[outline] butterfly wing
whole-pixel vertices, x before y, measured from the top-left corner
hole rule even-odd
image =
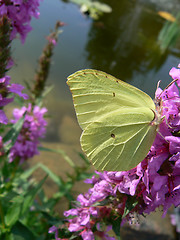
[[[153,112],[146,108],[128,108],[121,111],[117,110],[106,115],[98,119],[94,122],[86,127],[81,137],[81,145],[83,150],[87,156],[92,162],[96,169],[100,170],[113,171],[125,171],[136,167],[138,163],[142,161],[146,156],[155,138],[156,134],[156,125],[151,126],[150,123],[153,117]]]
[[[132,86],[110,75],[100,71],[87,69],[75,73],[68,77],[68,84],[73,96],[74,105],[79,124],[84,131],[81,138],[81,147],[97,169],[101,170],[118,171],[131,169],[144,159],[152,144],[156,135],[156,126],[151,124],[155,116],[154,117],[155,106],[152,100],[147,94]]]
[[[85,70],[77,71],[77,72],[69,76],[67,83],[69,86],[72,93],[75,108],[78,121],[82,129],[84,129],[90,124],[100,117],[111,111],[115,109],[123,109],[127,107],[132,107],[132,108],[145,106],[155,111],[155,106],[152,99],[147,94],[136,88],[112,76],[101,71],[87,69]]]

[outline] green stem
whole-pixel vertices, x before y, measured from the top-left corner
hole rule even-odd
[[[4,218],[4,214],[1,202],[0,200],[0,216],[2,223],[3,228],[5,229],[5,223]]]

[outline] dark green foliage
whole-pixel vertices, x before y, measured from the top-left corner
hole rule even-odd
[[[163,52],[167,50],[168,48],[173,47],[174,47],[178,40],[180,36],[180,26],[179,24],[180,14],[177,14],[176,19],[177,20],[173,22],[167,21],[165,23],[159,34],[158,39],[159,44],[161,49]]]
[[[61,154],[74,170],[72,174],[67,174],[67,179],[66,181],[52,172],[51,170],[44,165],[40,163],[24,171],[21,166],[19,166],[17,161],[10,163],[7,162],[7,157],[4,156],[0,158],[1,162],[0,176],[1,174],[0,184],[0,239],[15,240],[23,240],[27,239],[40,240],[46,240],[51,239],[51,234],[48,233],[48,229],[53,225],[58,226],[63,226],[65,223],[63,219],[55,215],[54,208],[62,197],[66,198],[71,208],[71,202],[75,201],[72,189],[74,185],[77,181],[83,180],[92,175],[87,172],[89,165],[88,163],[83,167],[77,167],[62,149],[57,150],[42,148],[43,150],[55,152]],[[46,196],[42,188],[47,176],[51,178],[58,187],[57,193],[50,199]],[[33,172],[39,169],[40,168],[48,175],[39,182],[32,178]],[[16,135],[17,127],[14,128],[6,134],[5,141]],[[66,235],[73,238],[66,228],[61,229],[64,237]],[[83,155],[81,155],[83,160],[85,159]]]

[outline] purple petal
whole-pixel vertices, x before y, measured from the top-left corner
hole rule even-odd
[[[169,150],[171,154],[175,154],[174,153],[180,152],[180,138],[178,137],[171,136],[168,136],[164,138],[169,142]]]
[[[94,240],[94,236],[93,232],[89,229],[87,230],[83,230],[85,231],[81,232],[82,239],[85,240]]]
[[[12,83],[11,86],[8,87],[8,88],[10,92],[18,94],[19,96],[24,98],[25,100],[28,99],[28,95],[24,93],[21,93],[21,92],[24,88],[22,85],[18,84],[16,84]]]
[[[8,119],[5,114],[3,110],[0,110],[0,123],[7,124],[8,123]]]
[[[177,83],[180,88],[180,69],[178,69],[174,67],[169,71],[169,75],[175,80],[177,79],[178,80]]]

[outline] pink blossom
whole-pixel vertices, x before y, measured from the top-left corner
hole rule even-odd
[[[14,0],[8,1],[2,0],[0,3],[0,17],[4,16],[2,15],[7,15],[7,16],[11,22],[12,26],[11,39],[14,39],[19,33],[21,40],[21,42],[24,43],[27,35],[32,29],[31,25],[30,24],[32,17],[38,18],[40,13],[39,14],[39,10],[40,0],[25,0],[27,1],[21,0],[18,1]]]
[[[13,93],[13,95],[16,94],[25,99],[29,98],[28,97],[28,95],[24,93],[22,93],[22,91],[24,88],[24,87],[18,84],[10,84],[10,80],[11,80],[10,76],[6,76],[2,78],[0,78],[0,90],[2,94],[0,94],[0,107],[3,107],[10,103],[14,100],[14,97],[8,97],[7,98],[8,94]],[[8,120],[3,110],[0,110],[0,123],[7,124],[8,122]]]
[[[177,83],[180,88],[180,69],[178,69],[174,67],[170,70],[169,74],[175,81],[177,79],[178,80]],[[179,68],[180,63],[178,66]]]
[[[44,114],[47,112],[47,108],[40,108],[36,105],[33,109],[30,103],[29,105],[26,109],[26,107],[22,107],[21,109],[14,109],[13,113],[14,117],[15,118],[11,120],[12,123],[16,123],[23,115],[26,112],[24,124],[15,144],[11,149],[10,152],[10,161],[12,162],[15,158],[19,158],[21,163],[27,159],[32,157],[37,154],[39,154],[38,147],[40,145],[39,138],[43,138],[45,134],[47,122],[44,118]]]

